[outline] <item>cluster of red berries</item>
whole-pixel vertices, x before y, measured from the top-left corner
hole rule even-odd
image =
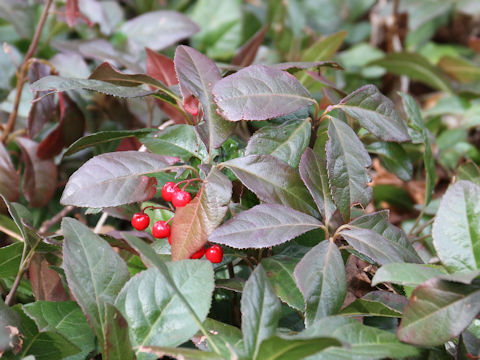
[[[191,195],[187,192],[182,190],[173,182],[168,182],[162,187],[161,192],[162,198],[166,201],[171,201],[176,208],[186,206],[191,200]],[[192,259],[199,259],[204,256],[213,263],[220,263],[223,258],[223,249],[218,245],[212,245],[206,249],[203,247],[190,257]],[[169,224],[168,221],[158,221],[153,224],[152,231],[153,236],[157,238],[168,238],[169,244],[172,244],[171,233],[171,228]],[[131,224],[136,230],[141,231],[145,230],[150,225],[150,218],[145,212],[144,214],[144,208],[142,212],[134,214],[131,220]]]

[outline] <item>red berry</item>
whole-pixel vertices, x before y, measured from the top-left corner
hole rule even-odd
[[[178,190],[180,191],[175,192],[172,197],[172,204],[176,207],[183,207],[187,205],[191,200],[191,194],[187,192],[182,190]]]
[[[171,229],[169,224],[165,221],[156,221],[152,227],[152,233],[154,237],[159,238],[165,238],[169,236],[170,234]]]
[[[131,221],[132,226],[137,230],[141,231],[145,229],[149,226],[150,220],[150,219],[148,215],[144,213],[135,213],[132,218]]]
[[[191,254],[190,259],[198,259],[202,258],[205,253],[206,249],[202,246],[202,248],[201,248],[196,252],[192,255]]]
[[[168,237],[168,241],[171,246],[172,242],[171,233]]]
[[[174,182],[168,182],[164,184],[161,190],[161,194],[163,199],[166,201],[172,201],[172,197],[175,192],[180,191]]]
[[[206,250],[206,255],[205,253],[206,258],[212,262],[213,263],[219,263],[222,261],[223,257],[223,249],[218,245],[213,245]]]

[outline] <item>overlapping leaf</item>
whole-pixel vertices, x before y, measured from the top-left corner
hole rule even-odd
[[[306,88],[298,82],[298,80],[286,72],[263,65],[252,65],[233,74],[219,81],[213,88],[213,93],[215,97],[215,101],[219,107],[222,115],[227,119],[232,121],[247,120],[264,120],[288,114],[293,112],[306,106],[313,105],[315,101],[313,99]]]
[[[7,200],[12,201],[16,201],[20,195],[19,188],[19,175],[16,171],[11,160],[8,152],[2,142],[0,145],[0,194],[6,197]]]
[[[162,171],[167,166],[162,157],[158,155],[133,151],[125,151],[114,153],[108,153],[97,156],[84,163],[70,178],[66,186],[61,200],[62,204],[89,207],[107,207],[148,200],[156,194],[156,180],[145,175]]]
[[[372,280],[372,286],[376,286],[380,283],[390,283],[409,286],[417,286],[430,279],[436,277],[438,277],[445,274],[446,272],[440,268],[421,264],[397,263],[390,263],[384,265],[377,270]]]

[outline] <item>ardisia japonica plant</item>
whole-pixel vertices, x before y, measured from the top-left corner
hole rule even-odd
[[[31,210],[1,194],[11,219],[9,228],[2,225],[18,241],[0,249],[1,262],[16,265],[0,272],[14,278],[5,301],[0,301],[0,316],[3,356],[8,359],[131,359],[148,360],[166,356],[181,359],[323,359],[442,359],[454,354],[459,358],[477,353],[480,332],[480,171],[473,161],[462,166],[441,199],[433,199],[436,179],[434,138],[414,97],[403,92],[396,93],[397,105],[374,85],[363,85],[348,95],[323,75],[344,70],[337,62],[310,59],[266,65],[247,61],[231,65],[219,64],[191,46],[177,46],[172,59],[146,48],[147,73],[124,72],[105,61],[86,78],[63,77],[47,65],[35,65],[37,76],[30,86],[38,106],[49,106],[59,114],[59,125],[40,148],[46,155],[44,174],[57,169],[51,159],[62,152],[62,159],[80,155],[82,151],[131,140],[135,144],[124,151],[99,151],[66,179],[60,202],[69,211],[82,207],[85,214],[102,214],[94,230],[82,218],[63,216],[58,234],[34,228]],[[157,126],[130,130],[104,130],[83,136],[84,124],[70,135],[67,112],[79,115],[75,94],[84,90],[158,105],[172,119]],[[391,224],[389,210],[381,210],[385,195],[374,183],[375,172],[385,168],[403,182],[411,181],[415,173],[411,156],[425,173],[424,194],[418,217],[402,228]],[[40,269],[53,275],[57,280],[54,300],[23,301],[24,273],[42,285]],[[21,136],[15,140],[31,166],[39,151],[34,141]],[[346,35],[342,32],[320,40],[315,49],[338,48]],[[453,92],[449,79],[439,76],[435,86]],[[99,235],[106,218],[115,219],[115,227]],[[56,189],[49,189],[37,203],[44,207]],[[0,154],[10,167],[10,156],[0,142]],[[254,35],[256,52],[266,32]],[[25,171],[23,188],[32,188],[32,182]],[[183,19],[193,33],[198,30],[191,21]],[[390,196],[402,201],[402,192]],[[382,162],[374,168],[373,158]]]

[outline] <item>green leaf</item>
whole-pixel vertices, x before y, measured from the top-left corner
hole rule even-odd
[[[62,194],[61,203],[65,205],[71,205],[83,207],[104,207],[117,206],[129,203],[145,201],[154,196],[156,192],[156,179],[145,175],[157,173],[168,166],[160,155],[145,153],[134,151],[119,152],[102,154],[87,161],[71,176]]]
[[[228,138],[236,125],[225,120],[217,113],[216,108],[213,98],[212,90],[216,83],[223,78],[220,71],[214,62],[196,50],[186,46],[180,46],[176,49],[174,61],[175,63],[175,68],[183,98],[184,105],[193,95],[198,98],[202,105],[206,126],[200,125],[200,130],[207,133],[209,152],[211,155],[213,149],[221,146],[224,141]]]
[[[11,276],[15,276],[18,272],[21,261],[24,244],[20,243],[15,243],[10,245],[0,248],[0,277],[2,278]]]
[[[61,226],[64,237],[63,254],[63,265],[70,290],[87,317],[98,338],[102,354],[107,352],[107,345],[106,303],[114,303],[116,296],[128,279],[129,275],[127,267],[122,258],[101,238],[80,222],[71,218],[63,218]]]
[[[417,286],[430,279],[436,277],[446,274],[446,272],[440,268],[422,264],[392,263],[384,265],[377,270],[372,280],[372,286],[376,286],[380,283],[390,283],[408,286]]]
[[[296,80],[296,78],[284,71],[263,65],[252,65],[224,78],[216,83],[213,89],[213,93],[220,112],[227,119],[231,121],[250,120],[265,120],[292,113],[304,107],[315,104],[315,102],[308,90]]]
[[[459,272],[480,269],[480,186],[468,181],[461,180],[452,185],[443,196],[432,228],[433,244],[442,263],[452,272]]]
[[[328,224],[336,209],[336,205],[333,201],[330,188],[328,181],[327,166],[325,154],[320,155],[315,151],[309,148],[307,148],[301,158],[299,168],[299,172],[302,179],[314,200],[326,224]]]
[[[171,240],[172,244],[172,260],[188,259],[193,254],[201,248],[207,241],[209,236],[222,222],[228,210],[228,204],[231,198],[232,192],[232,182],[215,167],[210,171],[201,188],[194,199],[184,207],[177,208],[172,224]]]
[[[480,80],[480,67],[477,65],[465,59],[457,57],[449,56],[448,55],[441,58],[438,63],[438,67],[444,71],[449,75],[458,81],[462,83],[469,83],[474,82]]]
[[[383,59],[375,60],[368,65],[375,65],[383,67],[389,72],[398,75],[404,75],[409,77],[413,80],[419,81],[430,86],[434,89],[449,92],[453,91],[449,81],[441,70],[433,65],[423,56],[417,53],[409,53],[405,52],[401,53],[396,52],[387,54]]]
[[[146,353],[151,355],[150,358],[163,358],[166,356],[170,358],[178,359],[199,360],[221,360],[226,358],[212,352],[206,352],[194,349],[188,348],[165,347],[157,346],[142,346],[138,349],[139,355],[139,359],[145,358],[141,355]]]
[[[478,185],[480,185],[480,169],[475,163],[471,162],[470,162],[460,166],[457,170],[457,176],[458,180],[467,180],[472,182]]]
[[[135,43],[138,49],[142,49],[147,46],[154,50],[161,50],[181,40],[189,37],[199,31],[199,27],[185,15],[175,11],[163,10],[165,11],[150,11],[127,21],[120,27],[120,31],[128,36],[129,40]]]
[[[347,316],[375,316],[399,318],[402,314],[402,312],[407,303],[407,299],[403,296],[384,291],[373,291],[368,293],[363,297],[356,300],[341,311],[341,314]]]
[[[322,225],[320,221],[313,217],[306,214],[281,205],[267,204],[260,204],[248,210],[243,211],[216,229],[209,237],[209,241],[226,245],[237,249],[252,248],[265,248],[281,244],[294,238],[308,231],[320,228]]]
[[[127,322],[117,308],[111,304],[105,302],[105,332],[106,336],[105,343],[105,350],[102,355],[104,359],[115,360],[131,360],[136,359],[129,338],[129,330]]]
[[[413,169],[412,163],[407,153],[400,144],[387,142],[376,142],[368,145],[366,148],[369,153],[374,153],[381,156],[379,156],[384,167],[390,172],[394,174],[403,181],[409,181],[412,179]]]
[[[116,304],[129,323],[133,346],[153,346],[176,347],[189,339],[199,330],[185,305],[176,295],[175,291],[163,281],[157,268],[150,268],[131,279],[124,287],[118,296]],[[210,306],[214,285],[213,273],[211,264],[207,261],[189,260],[184,260],[166,264],[169,272],[176,286],[193,308],[199,318],[203,321],[207,316]],[[137,352],[138,359],[147,358]]]
[[[149,134],[158,130],[154,129],[139,129],[137,130],[123,130],[103,131],[88,135],[81,138],[76,141],[71,145],[68,148],[62,156],[69,156],[89,147],[118,140],[135,136],[138,137]]]
[[[372,197],[372,188],[366,184],[371,181],[366,170],[371,164],[371,160],[363,145],[353,130],[346,124],[340,120],[330,117],[328,132],[329,139],[326,146],[328,175],[333,198],[345,221],[350,220],[350,207],[355,204],[360,204],[365,207],[370,201]]]
[[[18,203],[13,202],[9,202],[4,196],[0,194],[0,198],[2,198],[7,207],[9,213],[20,232],[24,242],[30,249],[37,247],[41,240],[40,236],[28,225],[33,223],[33,218],[31,212],[27,208],[22,205]]]
[[[298,339],[281,336],[273,336],[263,341],[260,348],[257,358],[263,360],[280,360],[303,359],[308,356],[312,355],[332,346],[341,346],[341,342],[333,338],[325,337],[320,337],[308,339]]]
[[[86,356],[95,349],[95,336],[79,306],[73,301],[58,302],[42,301],[37,301],[29,304],[23,305],[23,309],[26,314],[35,321],[40,331],[56,331],[80,348],[81,352],[68,358],[70,360],[77,360],[85,359]]]
[[[295,267],[308,250],[306,247],[297,247],[295,245],[286,249],[279,254],[262,259],[262,264],[271,283],[278,297],[284,302],[293,308],[303,312],[305,308],[303,295],[297,287],[294,275]]]
[[[403,93],[399,93],[402,98],[404,108],[407,118],[409,121],[409,125],[415,132],[419,133],[425,146],[423,154],[424,164],[426,177],[425,182],[426,185],[424,206],[427,206],[430,202],[433,196],[435,184],[436,175],[435,162],[432,151],[428,131],[423,122],[419,107],[415,101],[410,95]]]
[[[184,161],[186,161],[192,157],[196,157],[204,162],[208,162],[208,154],[205,146],[197,134],[193,126],[187,125],[174,125],[168,127],[159,133],[149,133],[138,138],[152,153],[168,156],[178,156]]]
[[[375,85],[366,85],[353,92],[342,100],[332,108],[339,108],[349,116],[356,120],[365,128],[383,141],[389,141],[402,142],[410,140],[406,124],[397,112],[393,102],[381,93]]]
[[[480,287],[451,282],[438,279],[430,279],[418,287],[414,290],[406,308],[405,308],[398,332],[398,336],[400,340],[410,343],[425,346],[431,346],[440,345],[457,336],[467,327],[480,311]]]
[[[294,274],[297,285],[304,297],[306,306],[305,323],[307,327],[313,324],[320,318],[337,313],[342,305],[346,296],[347,282],[344,264],[340,252],[335,244],[328,240],[324,240],[310,250],[302,259],[295,268]]]
[[[242,322],[242,329],[245,348],[248,357],[254,359],[261,359],[258,357],[261,343],[266,339],[275,334],[276,329],[279,321],[281,305],[268,278],[262,265],[258,265],[248,279],[243,291],[241,300]]]
[[[245,155],[251,155],[260,154],[271,155],[284,161],[293,167],[298,167],[302,155],[309,143],[311,132],[311,119],[309,118],[302,121],[293,121],[285,123],[279,126],[266,126],[257,131],[250,139],[247,145]]]
[[[317,217],[319,214],[308,191],[302,182],[297,170],[274,157],[269,155],[250,155],[225,162],[223,165],[231,170],[244,185],[256,194],[259,199],[268,204],[281,204]]]
[[[108,82],[97,80],[85,79],[69,78],[57,76],[46,76],[33,83],[30,87],[32,91],[51,91],[52,93],[58,91],[60,92],[72,90],[86,89],[95,91],[110,95],[129,98],[132,97],[141,97],[153,94],[155,92],[148,90],[146,90],[140,87],[124,86],[116,85]]]
[[[234,326],[226,324],[210,318],[207,318],[203,324],[206,330],[211,334],[214,341],[220,350],[224,358],[229,358],[232,354],[232,350],[238,350],[241,346],[243,340],[242,337],[242,333],[240,329]],[[212,347],[209,339],[206,339],[208,347]]]
[[[364,325],[356,319],[340,316],[331,316],[319,320],[311,326],[302,332],[298,334],[298,338],[313,338],[322,336],[335,338],[347,342],[348,345],[344,347],[332,347],[325,350],[318,354],[307,358],[311,360],[369,360],[415,356],[420,354],[419,350],[413,346],[401,343],[395,334],[387,331]]]

